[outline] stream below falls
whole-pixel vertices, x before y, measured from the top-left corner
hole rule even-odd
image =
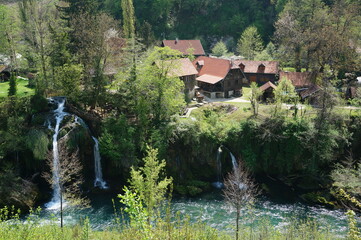
[[[265,221],[280,230],[294,220],[307,219],[314,220],[319,224],[320,228],[332,232],[339,237],[344,237],[347,233],[347,218],[344,210],[330,210],[320,206],[310,206],[298,202],[294,203],[278,203],[264,197],[261,197],[252,211],[252,215],[248,214],[246,209],[242,209],[241,218],[241,224],[249,226],[253,224],[263,224]],[[233,232],[236,213],[230,206],[225,203],[220,191],[215,191],[196,198],[177,198],[172,200],[171,205],[171,212],[174,217],[178,211],[181,218],[189,217],[190,222],[201,222],[220,230]],[[91,196],[92,207],[87,209],[79,209],[67,207],[64,212],[64,223],[70,225],[75,224],[87,217],[89,218],[91,226],[94,230],[104,230],[115,227],[115,220],[114,207],[119,211],[121,206],[115,195],[106,194]],[[42,221],[47,222],[52,219],[59,217],[57,210],[45,209],[40,214]],[[111,202],[114,198],[115,206]],[[358,218],[359,223],[361,218]]]

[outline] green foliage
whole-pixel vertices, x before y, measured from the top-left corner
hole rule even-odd
[[[83,68],[82,65],[74,65],[64,64],[63,66],[57,67],[55,69],[55,77],[57,82],[59,83],[61,91],[62,94],[67,97],[71,100],[75,100],[78,98],[80,90],[80,84],[82,77]]]
[[[165,195],[172,183],[172,178],[164,177],[163,179],[162,175],[166,164],[164,160],[159,161],[157,158],[158,153],[158,149],[153,149],[149,147],[147,150],[147,156],[143,159],[144,163],[144,167],[140,167],[139,170],[131,169],[131,177],[129,181],[132,190],[139,194],[139,198],[147,209],[148,217],[148,221],[152,220],[155,216],[155,212],[157,208],[159,208],[161,203],[165,200]]]
[[[135,160],[135,152],[136,148],[134,132],[134,128],[128,124],[127,119],[123,114],[118,118],[107,118],[103,124],[101,137],[99,139],[101,155],[106,158],[109,159],[112,165],[113,166],[118,169],[128,169],[134,164]]]
[[[353,167],[351,166],[347,167],[340,165],[336,165],[335,169],[331,172],[331,177],[333,181],[333,186],[334,186],[338,189],[343,189],[347,192],[351,193],[352,195],[361,196],[361,164],[360,162],[357,166]]]
[[[238,42],[237,47],[237,51],[248,60],[254,60],[254,59],[258,53],[259,54],[263,49],[263,43],[261,38],[259,34],[258,33],[257,28],[253,26],[251,26],[246,29],[242,34]]]
[[[226,46],[224,42],[222,41],[220,41],[215,44],[215,45],[212,49],[212,54],[218,57],[224,56],[226,55],[228,51]]]
[[[346,214],[348,218],[348,228],[349,226],[348,238],[346,239],[351,240],[361,240],[361,230],[357,228],[357,222],[355,218],[355,214],[354,211],[350,210],[348,210]]]
[[[15,74],[12,74],[9,80],[9,83],[8,96],[15,96],[17,91],[17,85],[16,78]]]
[[[35,159],[42,160],[46,159],[46,156],[48,152],[48,148],[49,140],[48,136],[43,131],[35,129],[31,129],[28,133],[26,140],[26,144],[27,148],[33,152],[33,155]]]
[[[249,98],[250,100],[254,116],[257,116],[258,113],[258,109],[259,105],[260,97],[262,94],[262,93],[259,88],[257,84],[258,83],[252,82],[251,85],[251,94]]]
[[[163,48],[155,47],[148,55],[143,64],[139,69],[140,73],[137,76],[136,84],[137,96],[137,103],[136,110],[141,119],[148,118],[153,115],[154,124],[159,124],[164,121],[168,121],[172,115],[179,113],[183,106],[185,105],[183,92],[184,84],[174,73],[179,66],[179,62],[176,60],[181,57],[181,53],[179,51],[173,50],[168,47]]]
[[[125,205],[124,210],[129,216],[130,220],[130,225],[132,228],[139,229],[147,229],[148,225],[147,227],[148,214],[147,210],[143,205],[139,195],[136,191],[134,193],[125,186],[123,190],[124,194],[120,195],[119,193],[118,198],[120,198],[120,202]]]
[[[133,0],[121,0],[121,6],[123,13],[123,33],[126,38],[134,38],[135,36],[135,16],[133,4]]]

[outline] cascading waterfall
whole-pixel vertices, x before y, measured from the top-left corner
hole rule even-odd
[[[103,179],[101,164],[101,158],[99,150],[99,144],[98,139],[93,136],[92,137],[95,143],[94,146],[94,152],[95,170],[95,177],[94,186],[103,189],[107,189],[108,187],[106,183]]]
[[[217,182],[213,182],[212,185],[216,188],[220,189],[224,187],[223,183],[222,182],[222,168],[221,157],[222,149],[220,146],[217,151],[217,156],[216,160],[217,168]]]
[[[49,118],[44,124],[49,129],[54,130],[53,139],[53,167],[52,172],[53,192],[51,201],[44,205],[46,208],[55,210],[60,208],[60,199],[61,189],[59,173],[59,160],[58,137],[60,130],[60,126],[62,121],[66,115],[70,114],[64,111],[66,98],[55,98],[49,100],[57,104],[57,108],[53,111],[55,119],[55,126],[56,127],[52,128]],[[94,149],[95,173],[95,177],[94,186],[99,188],[104,189],[108,188],[106,182],[103,180],[101,164],[101,159],[99,151],[99,144],[97,139],[93,135],[92,137],[94,144]],[[75,123],[78,123],[85,128],[90,132],[89,128],[82,119],[75,115]]]
[[[51,201],[44,206],[49,209],[56,209],[60,208],[60,191],[61,185],[60,187],[59,168],[59,157],[58,140],[58,136],[60,128],[60,125],[63,119],[67,114],[64,110],[65,98],[60,98],[62,99],[51,99],[56,102],[58,106],[56,110],[54,110],[54,114],[56,122],[54,130],[53,139],[53,167],[52,171],[53,177],[53,195]],[[49,130],[51,127],[50,122],[49,120],[48,126]]]
[[[103,179],[103,177],[101,165],[101,158],[99,148],[99,143],[97,138],[93,136],[92,137],[92,138],[94,142],[93,152],[94,160],[95,176],[94,187],[98,187],[102,189],[106,189],[108,188],[107,184]],[[81,125],[89,131],[89,133],[91,133],[90,129],[82,119],[76,116],[75,118],[75,122],[79,123]]]
[[[231,151],[229,151],[232,162],[233,170],[234,170],[238,168],[238,164],[236,159],[234,155],[233,155]]]

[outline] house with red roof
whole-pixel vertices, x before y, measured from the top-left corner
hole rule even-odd
[[[187,96],[188,99],[192,99],[195,95],[196,79],[198,72],[192,63],[188,58],[183,58],[179,59],[176,59],[164,61],[171,65],[168,74],[168,76],[173,77],[177,77],[184,82],[184,92]],[[156,62],[157,65],[159,65],[159,61],[158,63]]]
[[[194,56],[204,56],[205,54],[203,47],[200,41],[201,40],[181,40],[175,39],[177,40],[163,40],[162,43],[161,47],[169,47],[172,49],[177,50],[184,54],[185,55],[189,55],[191,50]]]
[[[307,89],[313,85],[315,84],[311,81],[314,77],[311,72],[287,72],[281,71],[279,75],[279,79],[281,80],[285,78],[292,82],[296,90],[302,90]]]
[[[279,68],[279,62],[277,61],[262,61],[242,60],[234,60],[235,64],[239,67],[244,74],[247,80],[244,84],[248,86],[253,82],[255,82],[260,86],[268,82],[269,81],[273,83],[278,80]]]
[[[210,98],[221,98],[235,96],[240,96],[242,92],[242,80],[246,78],[243,73],[239,67],[233,62],[235,61],[230,60],[200,56],[193,61],[193,64],[197,71],[198,71],[197,84],[201,91],[204,95]]]

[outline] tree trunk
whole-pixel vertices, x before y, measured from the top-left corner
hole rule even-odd
[[[239,222],[240,210],[238,207],[237,211],[236,224],[236,240],[238,240],[239,236]]]
[[[60,213],[61,225],[61,229],[63,229],[63,202],[62,189],[60,189]]]

